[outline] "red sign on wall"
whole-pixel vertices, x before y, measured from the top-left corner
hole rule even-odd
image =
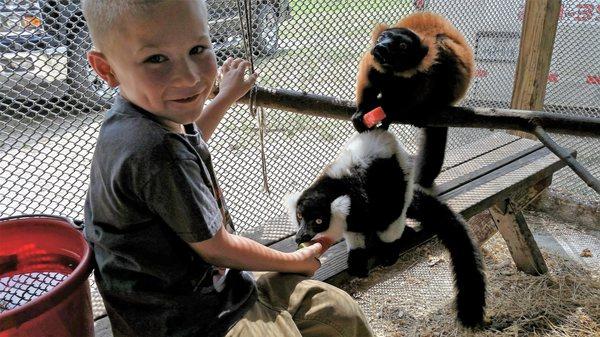
[[[588,84],[596,84],[596,85],[600,84],[600,75],[587,75],[586,82]]]
[[[551,83],[557,83],[558,81],[558,74],[554,73],[549,73],[547,81]]]
[[[480,68],[475,71],[475,77],[479,78],[486,77],[490,74],[488,72],[486,69],[482,69]]]

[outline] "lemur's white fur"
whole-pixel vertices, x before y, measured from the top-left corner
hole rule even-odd
[[[405,206],[402,215],[398,218],[391,224],[389,226],[386,230],[381,232],[377,232],[378,237],[384,242],[389,243],[393,242],[397,240],[401,237],[405,227],[406,214],[406,210],[408,206]]]
[[[294,192],[292,193],[286,194],[284,197],[285,205],[288,211],[288,215],[292,224],[296,227],[299,227],[299,224],[297,220],[296,214],[297,210],[296,209],[297,203],[302,193],[303,192]]]
[[[327,230],[318,234],[318,236],[325,236],[334,240],[335,241],[339,241],[343,236],[346,231],[347,227],[346,218],[349,213],[351,201],[349,196],[344,195],[335,199],[331,204],[331,212],[330,225]]]
[[[404,197],[405,201],[401,215],[383,232],[378,232],[378,235],[383,242],[392,242],[400,238],[404,230],[407,210],[413,195],[413,171],[407,162],[408,154],[393,134],[385,130],[377,129],[369,132],[357,134],[350,138],[334,162],[325,170],[324,174],[336,178],[347,176],[352,174],[351,169],[356,166],[363,168],[367,168],[373,160],[380,158],[388,158],[395,154],[399,164],[403,171],[407,186]]]
[[[344,237],[346,241],[348,250],[360,248],[366,248],[365,237],[363,234],[354,232],[344,232]]]
[[[326,168],[324,174],[334,178],[339,178],[353,174],[350,169],[356,166],[363,168],[368,167],[373,160],[379,158],[388,158],[396,153],[400,167],[404,170],[405,178],[409,179],[412,171],[407,162],[408,154],[400,144],[397,139],[391,132],[385,130],[377,129],[369,132],[357,134],[350,138],[342,149],[333,163]]]

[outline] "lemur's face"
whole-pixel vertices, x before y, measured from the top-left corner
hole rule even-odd
[[[341,239],[346,228],[346,217],[349,213],[350,205],[350,198],[345,195],[335,197],[323,191],[320,192],[314,189],[309,189],[301,193],[297,193],[286,197],[286,202],[291,222],[299,227],[296,236],[296,242],[301,243],[310,241],[316,237],[323,236],[328,238],[331,242],[335,242]]]
[[[428,47],[421,43],[421,39],[415,33],[408,29],[404,28],[391,28],[385,30],[380,34],[371,51],[375,61],[380,64],[382,68],[398,72],[416,68],[428,52]]]
[[[329,204],[324,196],[303,196],[298,201],[295,216],[299,229],[296,235],[296,243],[308,242],[319,233],[325,232],[329,227],[331,216],[331,209]]]

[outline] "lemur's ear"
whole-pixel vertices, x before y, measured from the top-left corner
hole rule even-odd
[[[380,23],[376,25],[371,34],[371,40],[372,44],[375,44],[380,34],[385,30],[389,28],[389,26],[385,24],[381,23]]]
[[[291,221],[294,225],[298,226],[296,215],[296,213],[297,203],[302,193],[303,192],[292,192],[294,193],[289,193],[284,196],[283,198],[283,202]]]
[[[335,199],[331,204],[331,212],[333,216],[340,216],[345,217],[349,214],[351,202],[350,198],[348,195],[344,195]]]

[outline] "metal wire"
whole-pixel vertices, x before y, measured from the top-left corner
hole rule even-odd
[[[0,278],[0,313],[14,309],[28,303],[38,297],[48,292],[66,279],[69,275],[53,272],[35,272],[37,273],[19,274],[9,277],[4,277]]]
[[[261,152],[261,166],[263,182],[263,187],[266,193],[270,193],[268,182],[268,177],[266,159],[264,137],[266,127],[264,109],[256,107],[256,86],[253,86],[250,92],[250,100],[249,109],[252,116],[257,118],[258,129]],[[243,12],[241,8],[241,0],[237,0],[238,12],[240,14],[240,24],[244,31],[244,45],[246,52],[246,57],[250,63],[250,72],[251,74],[255,72],[254,54],[251,48],[253,44],[252,29],[252,4],[250,0],[243,0],[244,7]],[[243,20],[241,13],[245,13]]]

